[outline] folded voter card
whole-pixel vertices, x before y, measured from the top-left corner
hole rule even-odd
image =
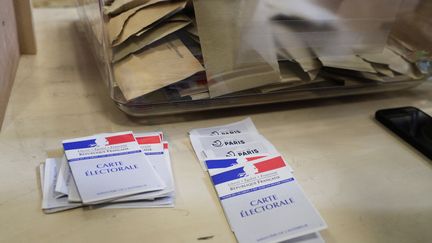
[[[310,234],[304,235],[299,237],[293,238],[292,239],[281,242],[282,243],[325,243],[324,239],[321,237],[320,233],[312,233]]]
[[[76,187],[66,156],[64,155],[61,160],[61,164],[55,189],[56,192],[62,195],[68,196],[70,202],[81,202],[81,199],[77,190]],[[103,133],[96,135],[98,136],[107,135],[110,133]]]
[[[68,185],[68,201],[71,202],[82,202],[82,200],[80,194],[79,194],[77,186],[75,181],[72,175],[70,177],[70,181]]]
[[[199,160],[201,161],[205,159],[203,151],[216,149],[223,148],[232,148],[254,142],[257,142],[265,139],[263,136],[255,133],[245,133],[241,134],[229,135],[205,136],[195,136],[191,135],[190,138],[193,147],[196,153]]]
[[[69,203],[67,197],[58,197],[54,190],[55,186],[58,176],[58,172],[60,168],[61,162],[61,158],[49,158],[45,160],[45,165],[41,167],[40,174],[42,189],[42,208],[44,212],[49,213],[61,211],[74,208],[82,206],[78,203]]]
[[[145,133],[140,133],[134,134],[135,137],[140,147],[143,152],[148,152],[163,151],[163,145],[162,141],[163,136],[161,132],[149,132]]]
[[[149,132],[145,133],[134,134],[135,138],[140,146],[141,150],[145,152],[152,152],[156,151],[160,152],[164,150],[163,149],[162,138],[163,136],[161,132]],[[63,156],[58,178],[56,185],[55,190],[60,195],[68,195],[70,185],[72,176],[70,170],[67,160],[65,156]],[[109,135],[109,133],[97,134],[100,135]]]
[[[165,189],[164,183],[147,160],[131,132],[124,132],[105,135],[99,135],[63,141],[63,146],[76,184],[83,203],[88,204],[96,203],[134,194],[150,191]]]
[[[252,142],[247,144],[234,147],[226,147],[209,150],[206,150],[203,152],[207,160],[208,159],[216,158],[233,157],[248,157],[260,155],[269,155],[278,154],[277,150],[275,149],[273,145],[266,140],[261,140],[257,142]]]
[[[287,166],[283,160],[275,160],[266,157],[253,162],[248,162],[227,168],[225,171],[214,174],[209,170],[210,175],[229,222],[239,242],[278,242],[313,233],[326,228],[326,224],[311,203],[306,197]]]
[[[189,135],[194,136],[210,136],[225,135],[229,135],[247,133],[258,133],[258,132],[251,119],[247,118],[246,120],[225,125],[206,128],[194,129],[189,132]]]
[[[174,181],[170,163],[170,160],[168,148],[168,143],[164,142],[166,143],[161,143],[161,147],[152,146],[151,150],[148,150],[144,153],[150,163],[166,185],[164,189],[156,191],[143,193],[138,194],[125,197],[114,200],[113,202],[120,202],[136,200],[142,200],[151,199],[169,196],[174,192]],[[147,135],[143,136],[137,133],[135,136],[140,147],[146,147],[149,140],[147,139],[141,139],[149,136]]]
[[[55,187],[55,191],[60,194],[64,195],[68,195],[68,184],[70,183],[71,175],[69,166],[67,160],[65,156],[64,155],[61,159],[61,163],[57,180]]]

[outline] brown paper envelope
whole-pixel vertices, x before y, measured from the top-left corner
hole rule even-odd
[[[391,70],[408,76],[414,79],[418,79],[424,77],[419,71],[413,64],[389,49],[390,48],[384,48],[383,52],[379,53],[369,54],[363,54],[359,56],[370,62],[388,65]]]
[[[113,47],[122,43],[127,39],[132,36],[154,23],[183,9],[186,5],[186,1],[182,1],[170,2],[163,2],[146,7],[141,9],[131,16],[126,22],[120,35],[113,41]]]
[[[199,93],[188,95],[190,96],[192,100],[199,100],[206,99],[210,98],[210,96],[209,92],[201,92],[203,93]]]
[[[265,48],[269,43],[266,36],[262,48],[256,46],[260,39],[258,38],[253,39],[247,37],[254,34],[259,38],[261,33],[250,31],[254,27],[247,24],[250,19],[259,15],[258,11],[254,11],[260,6],[258,1],[220,0],[215,1],[201,0],[195,0],[194,5],[200,42],[205,63],[210,95],[212,97],[216,97],[228,94],[258,87],[268,84],[280,82],[280,74],[278,69],[276,55],[274,50]],[[272,54],[272,60],[268,60],[263,54]],[[251,28],[241,28],[246,25]],[[253,16],[248,13],[254,13]],[[242,11],[238,11],[241,7]]]
[[[344,69],[357,71],[364,72],[376,73],[377,71],[373,68],[371,64],[365,61],[361,58],[357,56],[353,55],[348,55],[350,56],[337,56],[319,57],[320,60],[325,67],[330,67]]]
[[[145,4],[152,0],[115,0],[111,5],[107,6],[104,7],[104,14],[107,15],[115,15],[124,12],[141,5]]]
[[[110,18],[107,25],[108,32],[111,43],[115,41],[118,38],[122,31],[124,26],[130,17],[140,10],[147,7],[160,2],[166,1],[168,0],[147,0],[144,4],[140,5],[122,13],[120,15]]]
[[[190,18],[185,15],[180,13],[180,14],[175,15],[165,20],[159,21],[145,28],[137,33],[136,36],[140,36],[151,30],[155,29],[153,28],[158,28],[160,24],[167,22],[191,22]]]
[[[204,70],[204,69],[197,59],[193,56],[184,44],[179,39],[176,39],[161,43],[138,54],[134,54],[119,62],[114,65],[114,76],[121,90],[128,101],[184,79]]]
[[[372,63],[372,65],[376,71],[380,74],[384,75],[388,77],[393,77],[395,76],[392,70],[390,70],[388,65],[382,64]]]
[[[125,42],[120,45],[113,48],[113,62],[117,62],[125,57],[130,54],[136,52],[162,38],[186,26],[191,22],[185,21],[170,20],[162,23],[149,31],[145,32],[145,34],[140,36],[135,36],[131,38]]]

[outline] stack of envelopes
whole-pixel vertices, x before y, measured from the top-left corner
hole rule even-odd
[[[105,8],[105,13],[108,17],[107,26],[112,52],[113,71],[115,79],[126,100],[132,100],[146,94],[151,93],[167,86],[188,78],[204,70],[202,65],[175,33],[191,24],[193,20],[185,14],[187,0],[174,0],[120,1],[113,2]]]
[[[239,242],[285,242],[324,243],[319,231],[325,229],[327,225],[301,188],[293,174],[293,170],[286,161],[277,151],[273,145],[258,132],[252,121],[248,118],[242,121],[220,126],[192,130],[189,134],[192,145],[199,160],[204,169],[208,171],[231,228]]]
[[[163,140],[162,132],[141,133],[123,132],[121,133],[113,133],[99,134],[87,137],[67,140],[63,141],[64,156],[60,158],[48,158],[40,167],[40,173],[42,192],[42,208],[45,213],[52,213],[85,206],[96,208],[129,208],[174,207],[175,188],[167,142]]]
[[[267,0],[219,0],[215,1],[189,0],[105,0],[104,12],[112,53],[113,76],[126,102],[141,101],[150,102],[160,101],[154,97],[162,97],[164,101],[205,99],[236,94],[256,94],[277,92],[305,87],[356,86],[365,84],[420,80],[428,76],[428,71],[418,63],[430,57],[427,46],[419,44],[415,35],[421,37],[418,28],[426,28],[422,22],[426,18],[407,18],[405,13],[421,14],[413,8],[407,10],[401,0],[347,1],[321,1],[303,0],[289,1]],[[409,36],[397,26],[413,26]],[[432,12],[430,6],[420,8],[423,14]],[[426,5],[424,0],[418,4]]]

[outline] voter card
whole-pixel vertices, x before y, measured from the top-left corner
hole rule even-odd
[[[150,163],[166,185],[164,189],[156,191],[137,194],[113,200],[112,202],[120,202],[142,200],[146,200],[148,199],[165,197],[173,195],[174,189],[174,181],[170,163],[170,160],[168,148],[168,142],[161,143],[161,147],[163,149],[159,151],[159,147],[155,146],[149,149],[156,149],[154,150],[149,150],[143,153],[147,156],[146,157]],[[140,147],[148,145],[143,142],[147,140],[136,139]],[[136,135],[134,136],[138,137],[141,135]],[[146,136],[141,136],[142,138]]]
[[[252,142],[247,144],[234,147],[216,148],[218,149],[207,150],[203,151],[204,155],[205,155],[206,159],[218,158],[231,157],[248,157],[260,155],[269,155],[278,154],[277,150],[275,149],[273,145],[266,140],[262,140],[257,142]]]
[[[294,238],[284,241],[282,242],[285,243],[325,243],[324,239],[322,237],[319,232],[314,233],[308,234]]]
[[[148,132],[146,133],[138,133],[134,134],[135,137],[142,151],[146,153],[147,152],[159,152],[163,151],[163,147],[162,140],[163,136],[161,132]]]
[[[255,126],[250,118],[248,118],[241,121],[225,125],[217,126],[206,128],[204,128],[194,129],[189,132],[189,135],[194,136],[211,136],[226,135],[230,135],[248,133],[258,133],[258,132]]]
[[[216,149],[223,148],[231,148],[236,147],[250,143],[265,140],[264,136],[254,133],[245,133],[241,134],[229,135],[205,136],[195,136],[191,135],[190,138],[193,147],[196,153],[199,160],[203,161],[205,158],[203,151]]]
[[[67,140],[63,141],[63,146],[76,184],[83,203],[88,204],[96,203],[134,194],[150,191],[161,190],[166,186],[147,160],[131,132],[123,132],[106,135],[99,135]]]
[[[230,167],[224,171],[216,174],[210,174],[213,183],[215,187],[229,222],[239,242],[278,242],[313,233],[326,228],[326,224],[312,204],[306,197],[287,165],[283,160],[264,159],[259,162],[246,163]],[[212,173],[210,169],[208,173]]]
[[[57,197],[55,190],[54,190],[58,176],[58,172],[60,168],[61,162],[61,158],[48,158],[45,162],[43,172],[41,169],[41,181],[43,185],[42,190],[42,196],[43,194],[42,203],[42,209],[47,213],[55,212],[79,207],[82,205],[78,203],[69,203],[67,197]]]
[[[55,187],[55,191],[60,194],[63,195],[68,195],[68,185],[70,181],[71,175],[70,169],[65,155],[61,158],[61,163],[58,175],[57,181]]]
[[[71,202],[82,202],[81,196],[80,195],[75,181],[73,177],[72,175],[68,184],[68,201]]]
[[[69,202],[77,203],[82,201],[80,196],[70,169],[70,167],[65,156],[64,155],[61,159],[61,165],[55,189],[55,191],[59,192],[64,195],[67,196]]]
[[[162,197],[164,198],[160,198],[153,200],[147,200],[135,201],[111,203],[92,206],[92,208],[114,209],[119,208],[131,208],[129,209],[138,208],[167,208],[174,207],[174,201],[173,197]]]

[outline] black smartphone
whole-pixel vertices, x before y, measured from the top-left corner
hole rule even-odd
[[[380,110],[375,113],[375,119],[377,120],[389,129],[421,152],[430,159],[432,160],[432,117],[419,109],[414,107],[402,107],[398,108],[386,109]]]

